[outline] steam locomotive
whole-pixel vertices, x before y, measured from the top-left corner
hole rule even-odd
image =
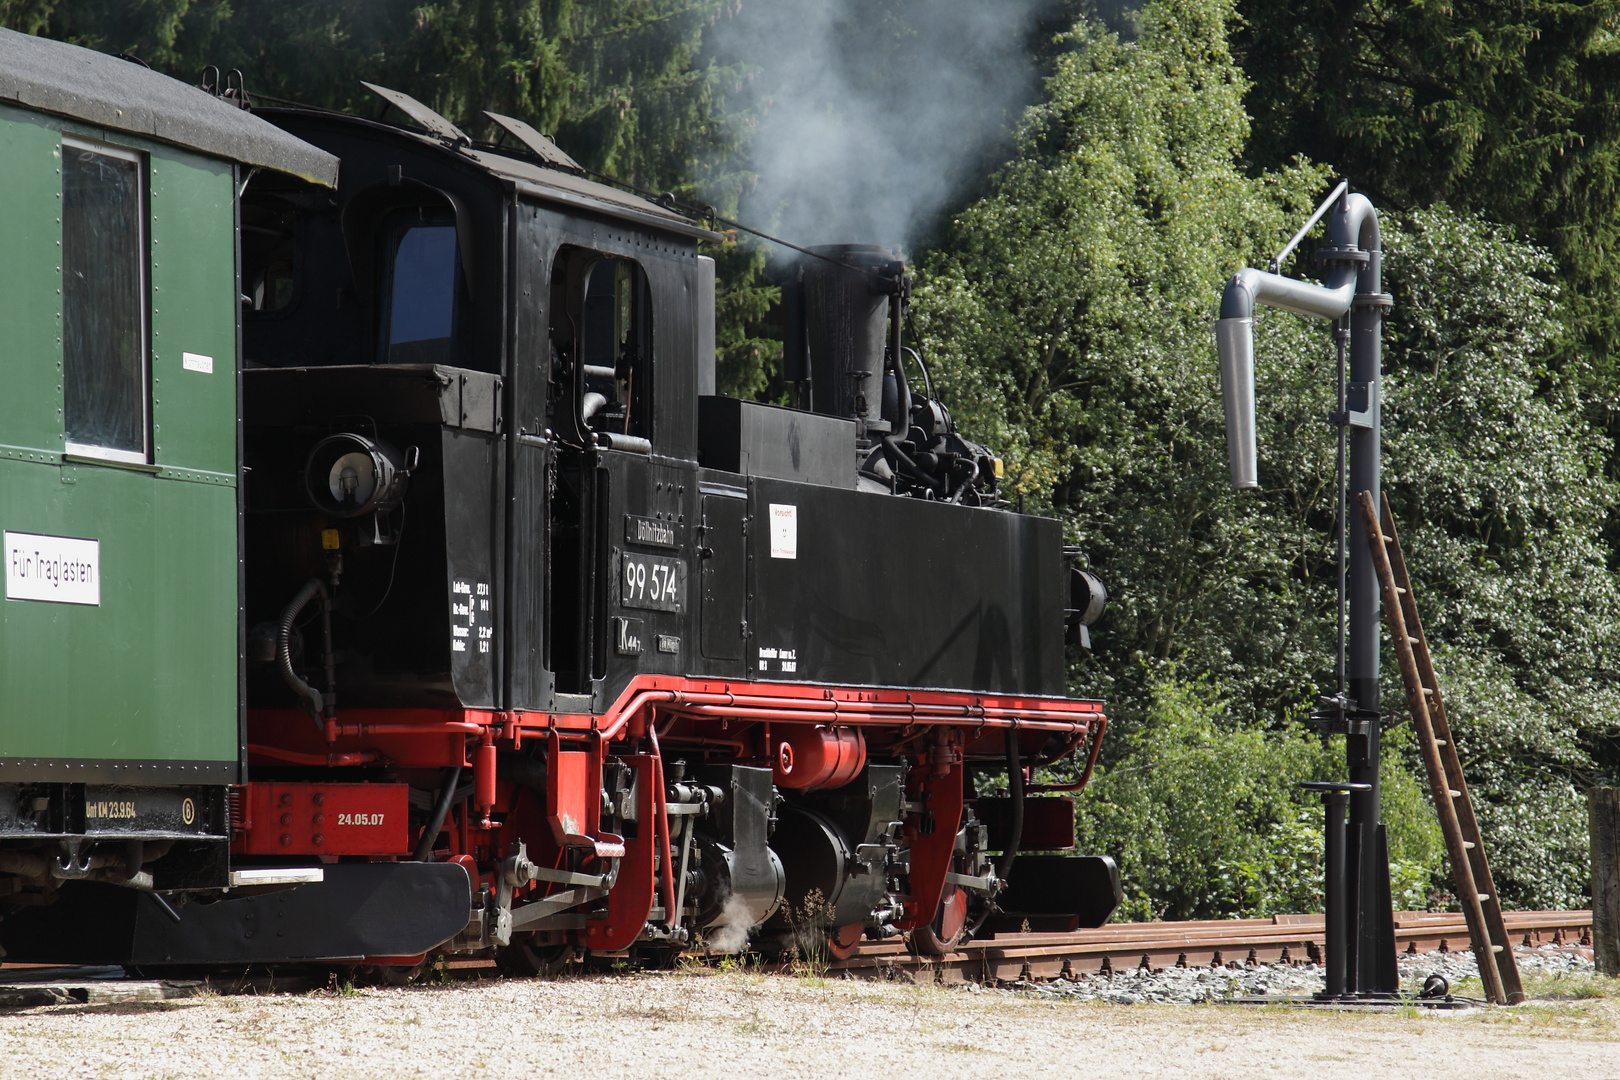
[[[597,180],[528,124],[490,113],[501,140],[479,143],[409,96],[371,86],[400,124],[308,109],[248,109],[238,86],[192,88],[120,59],[0,30],[1,319],[8,393],[0,403],[0,516],[7,569],[0,627],[0,939],[9,960],[171,966],[322,963],[407,971],[432,954],[492,954],[507,972],[546,973],[582,954],[665,959],[684,948],[785,950],[810,940],[844,956],[864,937],[906,935],[915,950],[938,954],[971,933],[1100,925],[1120,899],[1112,862],[1074,855],[1074,810],[1107,726],[1099,702],[1065,698],[1065,642],[1084,643],[1107,598],[1051,520],[1012,511],[998,490],[1000,462],[957,430],[904,337],[907,267],[893,250],[856,244],[813,250],[784,289],[794,408],[715,394],[713,223]],[[1081,754],[1078,782],[1039,789],[1028,771]]]

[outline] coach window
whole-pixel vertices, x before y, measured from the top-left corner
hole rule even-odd
[[[381,311],[382,362],[398,364],[453,364],[461,295],[463,291],[456,227],[451,212],[414,208],[391,214],[380,234],[384,249],[380,263],[384,270]]]
[[[149,460],[149,388],[147,254],[144,159],[137,153],[65,138],[63,142],[62,243],[64,384],[66,441],[68,452],[118,461],[145,463]]]

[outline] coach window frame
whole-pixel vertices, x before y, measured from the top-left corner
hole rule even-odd
[[[151,386],[152,382],[151,322],[150,181],[148,154],[80,135],[62,133],[62,192],[63,424],[65,452],[75,456],[116,464],[151,465],[153,452]],[[135,190],[133,220],[135,227],[135,298],[137,360],[136,391],[133,396],[140,449],[135,450],[73,440],[74,359],[71,341],[74,322],[69,309],[74,293],[66,281],[72,270],[69,245],[68,153],[74,149],[134,165]],[[93,384],[88,391],[93,394],[96,388]],[[105,356],[95,358],[105,363]]]

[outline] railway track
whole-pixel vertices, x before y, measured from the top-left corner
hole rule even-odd
[[[859,977],[885,977],[903,973],[912,977],[932,975],[936,981],[951,982],[1057,978],[1142,967],[1202,966],[1249,963],[1318,962],[1325,932],[1322,915],[1281,915],[1263,919],[1111,924],[1097,929],[1062,933],[1005,934],[966,943],[939,960],[912,956],[901,941],[862,942],[848,959],[832,962],[829,970]],[[1507,929],[1517,944],[1530,945],[1590,946],[1591,911],[1514,911],[1506,914]],[[1397,948],[1402,952],[1465,951],[1470,947],[1462,913],[1399,912],[1395,917]]]
[[[1047,979],[1131,968],[1289,962],[1306,963],[1319,958],[1324,926],[1321,915],[1284,915],[1263,919],[1111,924],[1102,928],[1065,933],[1014,933],[966,943],[942,959],[912,956],[902,942],[862,942],[848,959],[831,962],[828,973],[860,978],[906,978],[951,983]],[[109,1003],[189,997],[205,985],[197,980],[158,980],[127,977],[117,968],[71,968],[9,963],[0,969],[0,1008],[77,1003]],[[1522,945],[1590,946],[1591,911],[1508,912],[1507,927]],[[1461,913],[1396,913],[1397,946],[1405,952],[1467,951],[1467,931]],[[306,974],[234,977],[221,985],[234,990],[302,992],[316,987]],[[501,978],[492,960],[452,959],[446,975],[459,982]]]

